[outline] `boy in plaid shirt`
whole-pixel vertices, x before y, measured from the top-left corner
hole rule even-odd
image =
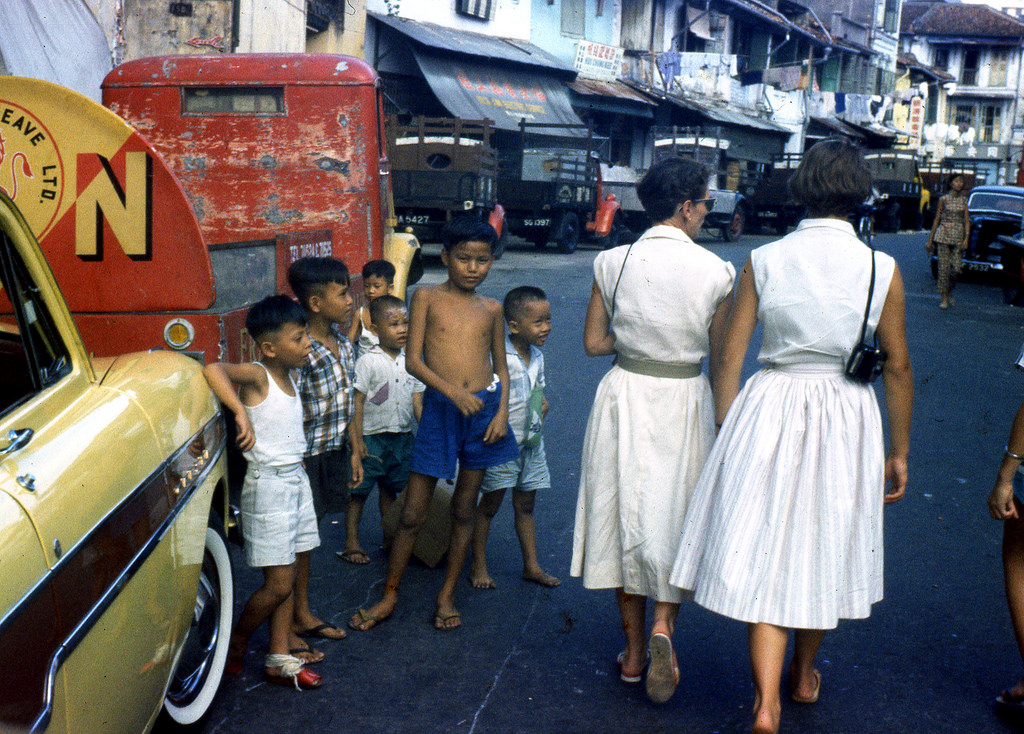
[[[347,464],[351,463],[353,481],[359,483],[362,477],[362,467],[360,461],[351,461],[346,448],[346,438],[353,397],[354,354],[351,343],[339,327],[351,314],[353,300],[349,290],[349,273],[344,263],[336,258],[309,257],[297,260],[289,267],[288,282],[308,316],[307,328],[312,345],[311,353],[300,370],[297,382],[303,406],[304,428],[307,444],[304,462],[310,482],[318,523],[327,512],[339,512],[344,509],[347,493]],[[299,636],[342,639],[347,632],[315,617],[309,608],[308,589],[310,569],[309,556],[306,552],[297,561],[293,626]]]

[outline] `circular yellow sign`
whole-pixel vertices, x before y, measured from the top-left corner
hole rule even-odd
[[[51,225],[58,212],[65,182],[62,162],[50,131],[37,117],[23,107],[9,100],[0,98],[0,187],[19,207],[33,231],[41,238]]]

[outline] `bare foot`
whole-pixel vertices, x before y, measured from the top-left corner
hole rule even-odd
[[[558,578],[545,572],[544,570],[538,567],[536,570],[523,570],[522,579],[529,581],[551,588],[559,586],[561,582]]]
[[[394,605],[388,605],[383,602],[381,602],[369,609],[359,609],[348,622],[350,628],[357,631],[366,631],[390,617],[394,609]]]
[[[771,707],[760,705],[760,702],[756,697],[754,711],[754,719],[752,729],[752,734],[776,734],[779,730],[781,714],[781,704]]]
[[[453,630],[461,626],[461,614],[449,603],[443,603],[439,602],[436,611],[434,619],[434,627],[438,630]]]
[[[479,569],[475,567],[471,568],[469,576],[472,586],[478,589],[497,589],[496,584],[486,568]]]

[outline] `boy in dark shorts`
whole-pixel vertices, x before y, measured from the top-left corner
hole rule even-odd
[[[402,300],[392,295],[381,295],[370,302],[367,329],[373,333],[378,343],[361,354],[356,362],[354,404],[350,431],[353,456],[361,460],[363,467],[363,482],[350,491],[346,516],[346,541],[344,550],[336,553],[344,560],[361,565],[369,562],[369,557],[359,542],[358,529],[367,497],[375,484],[379,486],[379,505],[382,518],[408,481],[414,436],[412,432],[421,414],[424,385],[406,372],[404,349],[406,343],[409,322],[407,308]]]
[[[448,280],[439,286],[418,288],[412,298],[406,364],[409,373],[427,385],[423,400],[423,411],[412,455],[411,472],[399,526],[392,543],[383,599],[368,610],[359,609],[348,623],[355,630],[367,630],[392,614],[397,603],[399,583],[411,555],[418,531],[425,520],[438,478],[452,479],[458,461],[459,471],[451,503],[452,531],[445,578],[436,600],[434,627],[449,631],[462,623],[454,604],[454,590],[468,553],[478,493],[485,469],[519,458],[519,450],[508,424],[508,381],[502,305],[475,292],[493,264],[492,249],[496,236],[492,226],[465,215],[449,221],[442,230],[442,261],[448,271]]]
[[[347,491],[349,455],[345,444],[351,410],[354,359],[352,345],[339,326],[350,317],[353,300],[349,290],[349,272],[343,261],[328,257],[306,257],[293,262],[288,271],[288,282],[308,317],[307,327],[312,345],[311,353],[299,370],[297,382],[302,402],[307,445],[304,461],[311,485],[317,522],[321,521],[326,513],[344,511]],[[345,637],[345,630],[322,621],[310,612],[308,597],[310,566],[309,555],[305,554],[298,562],[293,627],[299,636],[334,640]],[[361,464],[352,461],[353,481],[361,481]]]

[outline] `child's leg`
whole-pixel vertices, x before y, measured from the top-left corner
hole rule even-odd
[[[472,553],[472,560],[470,572],[470,581],[475,588],[484,589],[493,589],[497,586],[488,573],[486,557],[486,545],[488,540],[491,521],[499,509],[505,493],[505,488],[482,493],[475,511],[474,525],[471,545]]]
[[[361,565],[369,563],[369,558],[359,541],[358,532],[365,503],[368,495],[361,495],[350,493],[347,506],[346,517],[346,538],[344,550],[338,555],[351,563]]]
[[[454,595],[457,582],[465,562],[473,532],[477,497],[484,473],[484,469],[468,469],[462,468],[459,472],[451,502],[452,530],[444,583],[437,596],[437,609],[434,622],[436,629],[453,629],[461,625],[460,618],[454,604]]]
[[[788,629],[765,623],[748,624],[748,638],[755,690],[753,734],[772,734],[779,729],[781,710],[780,687],[782,670],[788,638]]]
[[[616,595],[621,617],[626,646],[620,667],[620,673],[625,676],[633,677],[641,675],[646,661],[646,636],[645,631],[646,597],[627,593],[621,588],[617,588]]]
[[[285,566],[273,566],[263,567],[264,583],[249,598],[232,633],[229,654],[229,664],[234,664],[240,672],[240,665],[245,653],[248,642],[255,630],[290,598],[295,577],[295,563]],[[283,653],[288,654],[287,635],[283,644]],[[280,639],[275,643],[280,647]],[[270,644],[275,645],[273,637]]]
[[[544,571],[539,565],[537,553],[535,524],[533,512],[535,501],[536,491],[527,491],[513,490],[513,504],[515,529],[520,543],[524,562],[523,578],[548,587],[554,587],[560,585],[560,580]]]
[[[309,551],[296,553],[292,628],[295,635],[306,635],[331,639],[342,639],[347,635],[344,630],[325,623],[313,614],[309,602],[309,587],[311,556]],[[291,648],[304,647],[303,643],[297,637],[292,639]]]
[[[369,629],[392,614],[397,603],[400,581],[411,555],[419,531],[427,516],[437,479],[413,472],[408,483],[405,502],[390,551],[383,599],[368,610],[358,610],[349,623],[350,627],[362,631]]]
[[[1018,518],[1011,518],[1003,521],[1002,559],[1003,563],[1005,591],[1016,642],[1023,661],[1024,659],[1024,506],[1015,499],[1014,504],[1018,513]],[[1014,699],[1024,698],[1024,676],[1006,692]]]

